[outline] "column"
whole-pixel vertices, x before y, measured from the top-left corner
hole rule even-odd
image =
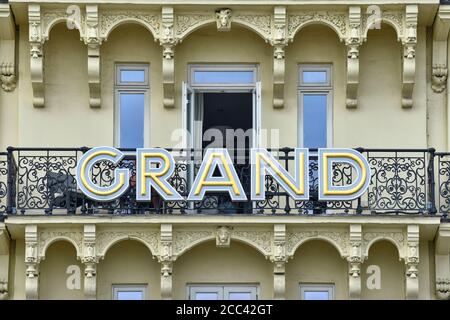
[[[96,225],[85,225],[83,235],[83,243],[82,262],[84,265],[84,294],[86,299],[96,299],[97,294],[96,289],[97,280],[96,275],[97,269],[98,259],[96,255]]]
[[[419,275],[418,271],[419,259],[419,225],[407,225],[407,235],[406,262],[406,299],[418,299],[419,291]]]
[[[349,266],[349,299],[361,299],[361,275],[362,253],[361,249],[362,241],[362,226],[357,224],[351,224],[350,227],[350,253],[348,258]]]
[[[161,299],[168,300],[172,300],[172,271],[173,267],[172,246],[173,237],[172,228],[172,224],[161,224],[159,252],[158,260],[161,264]]]
[[[287,261],[286,250],[286,226],[283,224],[275,224],[274,227],[274,232],[272,248],[272,253],[271,260],[274,265],[273,278],[274,284],[273,299],[281,300],[285,298],[285,293],[286,289],[285,284],[285,265]]]
[[[38,242],[37,225],[27,225],[25,228],[25,258],[26,272],[25,289],[25,293],[26,299],[30,300],[34,300],[38,299],[39,269],[38,246]]]

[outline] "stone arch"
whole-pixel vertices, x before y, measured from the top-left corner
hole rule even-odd
[[[328,237],[324,236],[314,236],[316,237],[307,238],[300,241],[296,243],[296,244],[293,248],[289,253],[289,257],[293,257],[295,253],[301,246],[307,242],[313,241],[317,240],[326,242],[332,245],[338,252],[341,257],[344,258],[347,256],[347,252],[346,248],[342,248],[341,245],[334,240]]]
[[[62,23],[67,23],[68,19],[68,17],[64,16],[58,16],[60,17],[55,17],[54,19],[47,22],[43,27],[43,39],[47,42],[50,38],[50,33],[55,26]],[[74,22],[75,26],[74,30],[75,29],[79,32],[80,40],[84,37],[84,33],[82,25],[82,23],[75,21]],[[68,31],[72,31],[73,29],[72,30],[68,29]]]
[[[216,20],[212,15],[211,17],[189,26],[183,26],[179,30],[178,28],[177,37],[180,41],[180,42],[187,38],[190,35],[196,31],[205,27],[210,26],[216,24]],[[255,33],[259,36],[265,41],[267,42],[271,35],[268,32],[261,29],[245,20],[231,17],[231,21],[232,25],[235,24]]]
[[[307,242],[314,240],[321,240],[326,242],[332,245],[338,252],[342,259],[348,257],[348,240],[349,236],[347,232],[333,231],[328,232],[326,231],[321,232],[319,231],[298,231],[296,232],[288,233],[287,238],[287,248],[286,252],[288,256],[293,257],[295,253],[301,245]]]
[[[344,41],[345,37],[345,29],[344,29],[335,23],[331,21],[320,19],[312,19],[314,20],[309,20],[302,22],[298,25],[293,28],[289,35],[289,40],[292,42],[297,34],[299,32],[304,28],[308,26],[315,25],[322,25],[328,27],[335,32],[341,42]]]
[[[60,241],[67,242],[71,244],[72,244],[76,251],[77,257],[78,258],[80,258],[82,254],[81,244],[72,238],[68,236],[57,236],[50,238],[43,242],[39,247],[39,256],[40,260],[45,260],[45,255],[49,247],[53,244]]]
[[[271,252],[270,247],[271,249],[270,235],[266,239],[265,244],[261,243],[257,239],[261,239],[256,237],[251,237],[252,232],[240,232],[240,231],[236,234],[231,233],[231,241],[239,242],[250,247],[254,249],[260,253],[267,258],[270,256]],[[175,240],[174,249],[174,256],[179,257],[192,249],[197,246],[209,241],[215,241],[216,238],[214,234],[210,233],[190,241],[184,241],[187,239],[179,240]],[[186,245],[180,247],[180,243],[185,243]],[[256,235],[257,231],[254,232]]]
[[[156,245],[152,243],[147,239],[134,235],[128,235],[124,234],[110,239],[107,243],[101,244],[97,247],[97,256],[103,259],[110,248],[111,248],[118,243],[123,241],[130,240],[139,242],[145,245],[149,250],[153,257],[157,255],[157,250],[155,246]]]
[[[100,36],[103,40],[107,41],[112,31],[121,26],[127,24],[136,24],[141,26],[148,30],[151,34],[155,41],[159,38],[159,17],[155,15],[143,16],[111,15],[113,16],[108,16],[107,15],[108,19],[104,19],[108,22],[100,23]]]
[[[382,18],[372,21],[364,26],[362,37],[365,41],[367,41],[368,33],[371,27],[376,24],[379,23],[387,25],[391,27],[395,30],[397,37],[397,41],[401,41],[401,40],[403,36],[403,27],[396,21],[393,18],[383,17]]]
[[[405,258],[403,252],[403,247],[401,243],[397,240],[393,238],[395,237],[384,235],[380,235],[372,239],[365,245],[362,253],[364,258],[368,259],[367,258],[369,254],[370,247],[374,244],[381,241],[386,241],[392,244],[397,250],[399,258],[399,260],[401,260]]]

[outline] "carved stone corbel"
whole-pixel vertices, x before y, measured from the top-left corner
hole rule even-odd
[[[446,88],[448,74],[447,59],[447,41],[450,29],[450,6],[439,6],[439,10],[433,25],[433,35],[432,58],[432,88],[434,92],[439,93],[443,92]]]
[[[15,64],[11,63],[2,62],[0,65],[0,80],[2,89],[6,92],[10,92],[14,90],[16,87],[16,78],[14,65]]]
[[[4,300],[8,299],[9,295],[8,288],[8,281],[5,279],[0,279],[0,300]]]
[[[407,5],[406,9],[404,33],[402,41],[403,49],[403,60],[402,83],[402,108],[411,108],[413,104],[413,92],[415,81],[415,49],[417,41],[417,29],[418,9],[418,5]]]
[[[222,32],[225,31],[230,31],[231,29],[231,24],[232,10],[227,8],[223,8],[216,11],[216,18],[217,30]]]
[[[287,45],[287,24],[286,7],[275,7],[274,10],[271,44],[274,48],[273,73],[273,108],[283,108],[284,104],[284,95],[285,73],[285,48]]]
[[[349,263],[349,295],[350,299],[360,299],[361,295],[361,265],[363,260],[362,255],[362,225],[351,224],[350,227],[350,253],[347,259]]]
[[[29,28],[30,56],[31,54],[30,63],[31,80],[33,93],[33,106],[37,108],[41,108],[45,106],[44,99],[44,88],[43,49],[44,39],[42,35],[42,26],[40,5],[36,4],[29,4],[28,8]]]
[[[15,26],[14,17],[8,3],[2,3],[0,6],[0,54],[1,59],[0,64],[0,82],[2,89],[6,92],[12,92],[16,87],[15,55]]]
[[[274,264],[274,284],[273,299],[285,299],[285,291],[286,287],[285,282],[285,265],[287,261],[286,246],[286,226],[283,224],[274,224],[274,232],[272,248],[272,253],[270,259]]]
[[[359,47],[362,43],[361,32],[361,8],[353,6],[349,8],[349,25],[348,34],[346,39],[347,53],[347,77],[346,100],[346,104],[347,108],[357,108],[357,98],[359,82]]]
[[[98,5],[86,5],[85,34],[84,42],[87,46],[88,56],[88,60],[87,64],[88,70],[88,80],[90,96],[89,103],[91,108],[101,108],[100,76],[100,50],[101,40],[99,32],[99,24]]]
[[[407,242],[405,259],[406,267],[406,299],[418,299],[419,289],[419,276],[418,272],[419,258],[419,225],[408,225],[407,230]]]
[[[178,41],[175,37],[174,32],[174,11],[172,7],[162,7],[162,19],[160,35],[160,43],[163,48],[163,61],[162,65],[163,81],[163,105],[167,108],[173,108],[175,105],[175,100],[174,96],[175,94],[174,59],[174,48]]]
[[[31,300],[38,299],[38,284],[39,268],[38,245],[38,240],[37,225],[27,225],[25,228],[25,260],[26,270],[25,293],[26,299]]]
[[[441,224],[435,238],[435,260],[436,294],[436,298],[443,300],[450,299],[450,224]]]
[[[216,233],[216,246],[219,247],[230,247],[231,239],[231,234],[232,228],[225,226],[221,226],[217,228]]]
[[[161,299],[172,299],[172,275],[173,263],[174,259],[172,254],[173,238],[172,224],[162,224],[161,229],[158,260],[161,264]]]
[[[96,275],[97,269],[98,259],[96,255],[96,225],[85,225],[84,228],[83,239],[82,256],[81,260],[85,267],[84,272],[84,291],[85,299],[96,299]]]

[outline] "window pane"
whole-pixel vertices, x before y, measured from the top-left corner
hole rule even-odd
[[[327,95],[323,94],[305,94],[303,97],[303,144],[305,148],[322,148],[327,146]]]
[[[325,71],[303,71],[303,83],[326,83],[327,81],[327,72]]]
[[[230,292],[229,295],[229,300],[252,300],[252,296],[250,292]]]
[[[195,300],[218,300],[219,298],[219,297],[218,293],[214,292],[197,292],[195,295]]]
[[[194,82],[198,84],[216,83],[225,84],[244,84],[248,83],[250,84],[254,82],[254,78],[253,71],[194,71]]]
[[[141,291],[118,291],[117,294],[117,300],[143,300],[143,292]]]
[[[125,148],[142,148],[144,145],[144,117],[145,95],[142,93],[120,93],[120,147]]]
[[[121,70],[120,73],[120,81],[123,82],[145,82],[145,70],[141,69],[143,70]]]
[[[328,291],[305,291],[304,294],[304,300],[330,300],[329,293]]]

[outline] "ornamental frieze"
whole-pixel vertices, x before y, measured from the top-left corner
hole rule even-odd
[[[38,233],[38,254],[40,259],[44,259],[48,246],[52,243],[56,241],[62,240],[66,240],[72,243],[75,247],[78,257],[81,257],[83,235],[82,230],[78,231],[71,229],[60,229],[56,230],[50,229],[41,229]]]
[[[348,256],[349,238],[349,233],[344,231],[338,231],[316,230],[312,231],[304,230],[299,230],[297,231],[293,231],[287,232],[286,250],[286,254],[292,257],[301,244],[309,240],[323,240],[331,242],[338,250],[342,258]]]
[[[107,253],[107,249],[111,247],[115,243],[121,240],[136,240],[141,242],[147,246],[151,252],[152,255],[156,255],[158,251],[159,231],[155,230],[147,230],[143,229],[137,230],[131,230],[133,229],[121,231],[117,230],[106,231],[108,230],[103,230],[99,232],[96,237],[96,252],[98,257],[104,258],[105,254]]]
[[[292,41],[299,30],[303,25],[310,23],[323,23],[328,25],[332,27],[338,34],[340,39],[344,39],[346,34],[347,22],[348,18],[346,13],[342,12],[315,11],[310,11],[312,12],[307,12],[289,15],[288,18],[288,38]]]
[[[111,31],[119,24],[125,22],[129,22],[133,21],[142,23],[150,30],[155,39],[159,37],[160,29],[161,17],[160,13],[152,12],[130,11],[100,11],[99,15],[99,19],[100,33],[101,38],[106,39]]]

